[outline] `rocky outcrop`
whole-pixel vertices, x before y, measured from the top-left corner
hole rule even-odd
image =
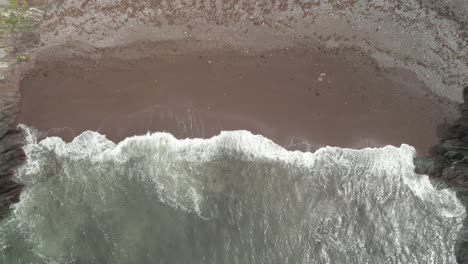
[[[12,123],[14,123],[15,117],[18,111],[18,103],[19,97],[18,92],[5,92],[0,98],[0,220],[6,216],[10,210],[12,204],[19,202],[19,199],[23,185],[17,182],[15,178],[15,168],[22,164],[25,160],[25,155],[22,149],[23,139],[23,135],[20,130],[10,129]]]
[[[464,102],[460,105],[460,110],[461,116],[453,122],[441,125],[438,132],[441,139],[440,143],[436,145],[432,148],[428,157],[418,157],[414,159],[415,171],[420,174],[426,174],[447,184],[451,187],[456,187],[461,189],[457,194],[459,198],[466,207],[468,212],[468,86],[463,89],[463,98]],[[456,254],[458,263],[468,263],[468,218],[466,218],[457,242]]]
[[[441,138],[441,142],[433,147],[430,152],[430,156],[426,157],[419,157],[414,160],[416,172],[420,174],[426,174],[435,178],[440,179],[447,183],[451,186],[468,188],[468,87],[466,87],[463,92],[463,98],[464,102],[460,105],[460,109],[461,117],[450,123],[445,123],[439,127],[439,137]]]
[[[12,128],[19,110],[19,105],[20,97],[18,89],[20,75],[23,70],[27,68],[32,52],[39,44],[39,31],[37,30],[43,15],[43,11],[31,5],[34,1],[29,1],[30,6],[23,1],[4,1],[0,0],[0,221],[9,213],[12,204],[19,202],[21,192],[23,185],[18,182],[15,177],[15,169],[23,163],[26,158],[22,148],[24,139],[21,131]]]

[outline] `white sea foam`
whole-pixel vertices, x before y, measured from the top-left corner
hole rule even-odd
[[[20,179],[28,185],[11,221],[0,228],[9,231],[0,236],[1,245],[26,249],[35,256],[23,256],[24,260],[37,258],[58,263],[98,263],[104,259],[110,263],[149,263],[158,258],[164,258],[174,263],[231,263],[237,261],[245,263],[381,263],[390,260],[396,263],[447,263],[454,260],[454,242],[466,212],[450,190],[436,190],[426,177],[413,173],[414,148],[407,145],[358,150],[327,147],[314,152],[288,151],[267,138],[244,131],[229,131],[208,139],[177,139],[165,132],[129,137],[116,145],[97,132],[86,131],[69,143],[63,142],[60,138],[52,137],[37,142],[34,132],[23,126],[27,130],[29,144],[24,148],[29,160],[19,171]],[[7,260],[13,256],[0,249],[0,260]]]

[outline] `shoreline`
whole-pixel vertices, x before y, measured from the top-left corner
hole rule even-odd
[[[437,142],[436,126],[455,115],[455,108],[453,104],[432,94],[412,73],[394,69],[382,69],[371,59],[356,51],[347,49],[326,49],[307,46],[258,51],[246,53],[227,48],[207,50],[199,43],[200,49],[194,48],[191,41],[162,43],[140,42],[124,47],[97,49],[78,45],[60,46],[38,54],[35,67],[26,73],[21,81],[22,105],[18,122],[38,129],[49,136],[57,135],[68,141],[83,131],[91,130],[106,134],[110,140],[119,141],[128,136],[161,131],[169,132],[178,138],[193,137],[210,137],[224,130],[247,130],[267,137],[286,148],[313,151],[326,145],[350,148],[375,147],[406,144],[414,146],[422,156]]]

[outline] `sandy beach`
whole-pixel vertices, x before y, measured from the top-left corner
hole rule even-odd
[[[46,50],[39,54],[34,69],[25,74],[20,84],[22,96],[21,113],[17,122],[36,128],[46,136],[58,135],[68,141],[85,130],[93,130],[104,134],[113,141],[119,141],[129,136],[159,131],[169,132],[179,138],[210,137],[224,130],[246,130],[263,135],[290,149],[313,150],[323,146],[335,146],[357,148],[407,144],[415,146],[419,154],[425,154],[430,146],[437,142],[436,126],[453,114],[453,106],[429,92],[413,74],[402,70],[379,68],[373,60],[355,50],[347,49],[335,50],[306,46],[298,46],[294,48],[253,51],[226,48],[212,49],[194,48],[190,40],[171,43],[156,43],[142,42],[118,48],[95,49],[64,46]]]

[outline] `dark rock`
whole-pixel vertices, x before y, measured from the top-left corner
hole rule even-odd
[[[22,148],[24,140],[23,135],[20,130],[14,130],[10,129],[11,125],[14,121],[18,110],[18,102],[19,98],[18,93],[15,92],[11,93],[7,93],[1,97],[0,102],[0,220],[7,215],[12,204],[19,202],[23,185],[16,181],[14,169],[21,165],[26,159],[24,152]]]
[[[429,153],[431,157],[419,158],[415,158],[415,171],[418,173],[423,173],[433,177],[440,177],[446,180],[447,183],[454,184],[458,187],[463,187],[468,188],[468,87],[465,87],[463,94],[464,102],[460,107],[461,117],[450,123],[445,122],[438,127],[438,134],[441,139],[440,143],[432,147]]]
[[[431,157],[419,158],[414,158],[415,172],[419,173],[423,173],[441,180],[449,187],[457,187],[458,190],[457,195],[468,211],[468,86],[463,91],[463,98],[464,102],[459,106],[461,117],[450,123],[445,122],[437,128],[437,133],[441,140],[440,143],[431,148],[429,153]],[[456,247],[456,257],[458,263],[468,263],[468,218],[466,218],[458,235]]]
[[[468,87],[465,87],[463,94],[464,103],[459,106],[461,117],[453,122],[445,122],[438,127],[437,133],[441,140],[440,143],[432,147],[429,153],[430,157],[419,157],[414,159],[415,168],[415,172],[421,174],[425,174],[442,181],[449,187],[456,187],[460,190],[457,194],[462,202],[468,210]],[[468,219],[467,217],[457,239],[456,252],[457,263],[468,263]],[[460,193],[463,193],[463,197],[460,197]]]
[[[464,154],[458,151],[454,150],[450,150],[445,153],[444,156],[445,157],[451,162],[459,162],[463,160],[464,158]]]
[[[468,143],[468,135],[466,135],[460,138],[458,139],[465,143]]]
[[[446,152],[451,151],[457,151],[468,150],[468,143],[463,142],[465,141],[461,141],[458,139],[447,139],[442,142],[432,147],[429,152],[431,156],[440,155],[445,155]]]
[[[443,169],[442,174],[441,176],[446,179],[460,178],[463,179],[467,174],[468,176],[468,164],[454,164],[452,163],[451,165]]]
[[[415,172],[419,174],[423,174],[430,175],[435,177],[439,177],[442,176],[442,173],[445,168],[450,164],[447,158],[446,158],[442,156],[436,156],[434,157],[419,157],[414,159],[415,168]]]

